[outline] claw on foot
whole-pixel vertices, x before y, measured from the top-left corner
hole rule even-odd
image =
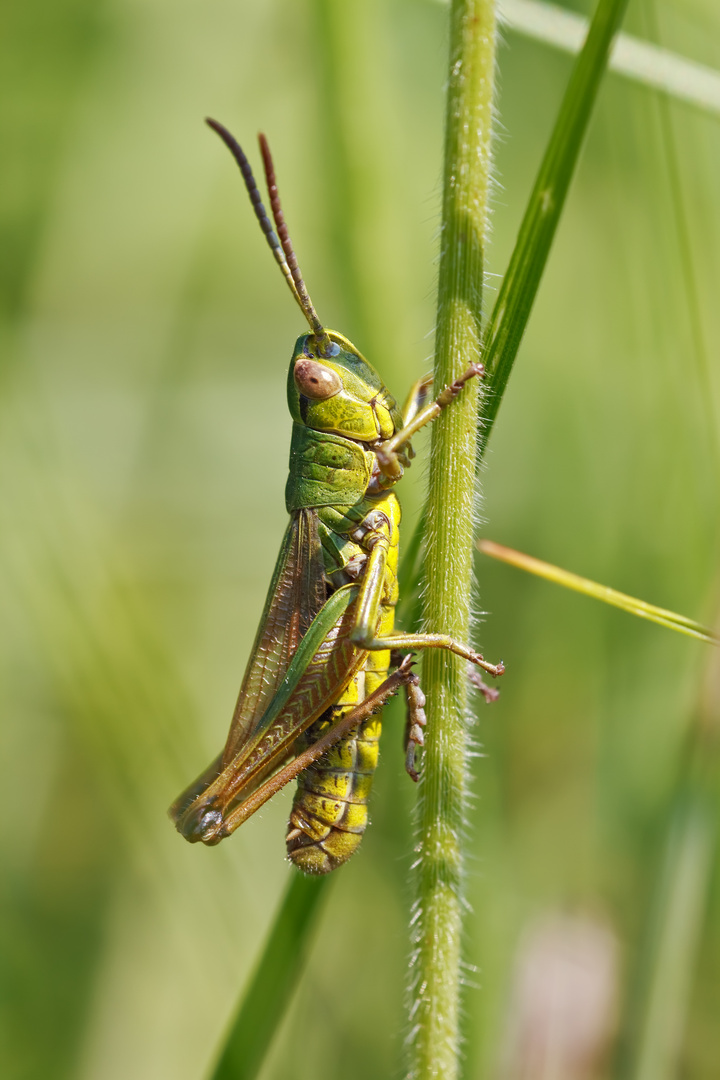
[[[473,662],[495,678],[499,677],[505,673],[505,667],[502,661],[494,665],[484,660],[481,654],[475,654]]]

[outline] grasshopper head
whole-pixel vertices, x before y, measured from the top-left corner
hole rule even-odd
[[[327,329],[330,347],[322,346],[315,334],[302,335],[297,341],[288,375],[288,404],[293,420],[315,430],[328,432],[367,443],[388,439],[402,427],[402,417],[394,399],[371,364],[339,333]]]

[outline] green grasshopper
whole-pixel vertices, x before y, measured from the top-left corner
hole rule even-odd
[[[373,367],[344,336],[321,325],[303,280],[282,213],[269,146],[261,134],[260,144],[275,230],[266,212],[248,160],[232,134],[210,118],[207,123],[223,139],[238,164],[262,230],[311,331],[297,340],[288,372],[287,397],[293,424],[286,503],[290,516],[223,752],[175,802],[169,812],[185,839],[213,846],[230,834],[290,780],[299,779],[286,840],[289,859],[306,874],[326,873],[345,862],[359,845],[367,824],[367,801],[377,761],[381,706],[402,685],[407,696],[406,769],[417,780],[416,749],[423,744],[425,699],[411,667],[412,650],[446,648],[497,678],[505,670],[447,635],[398,633],[394,628],[394,608],[398,598],[397,566],[400,507],[392,489],[411,460],[411,437],[452,402],[470,378],[483,375],[482,365],[474,364],[430,404],[424,404],[429,380],[421,380],[413,389],[403,414]],[[497,695],[475,674],[474,681],[490,701]],[[402,659],[396,650],[411,650]]]

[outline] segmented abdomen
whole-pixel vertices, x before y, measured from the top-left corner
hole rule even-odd
[[[301,774],[293,804],[286,843],[290,860],[304,872],[310,874],[327,873],[346,861],[359,846],[368,821],[367,803],[378,758],[378,745],[381,728],[381,717],[377,714],[364,723],[352,734],[333,747],[318,763]],[[311,730],[316,738],[326,729],[328,721],[317,722]]]
[[[367,804],[378,759],[383,714],[379,711],[360,724],[334,746],[314,765],[300,775],[291,813],[286,841],[289,859],[302,871],[309,874],[327,873],[346,861],[358,848],[368,822]],[[313,743],[332,725],[379,687],[388,675],[390,653],[384,650],[369,653],[365,668],[355,676],[342,696],[301,738],[308,745]],[[380,621],[379,636],[389,635],[394,623],[394,607],[385,607]]]
[[[299,775],[286,841],[289,859],[302,871],[309,874],[327,873],[346,861],[359,846],[368,822],[367,804],[378,759],[381,716],[380,711],[365,720],[332,747],[312,766]],[[397,600],[397,573],[399,506],[393,493],[368,501],[359,527],[368,533],[379,532],[389,544],[376,637],[388,637],[394,629],[394,607]],[[369,651],[364,666],[349,682],[341,696],[295,743],[298,752],[317,741],[322,734],[376,690],[389,675],[390,652],[386,650]],[[345,537],[355,533],[359,523],[347,521],[347,527],[336,531],[338,553],[342,550]],[[321,524],[326,519],[320,510]]]

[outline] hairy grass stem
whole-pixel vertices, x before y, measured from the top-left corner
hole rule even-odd
[[[482,351],[483,337],[490,385],[480,404],[481,451],[486,442],[528,321],[611,49],[627,0],[601,0],[581,54],[574,69],[521,226],[517,243],[485,335],[481,323],[481,290],[490,180],[495,16],[493,6],[457,1],[450,8],[450,57],[446,112],[445,158],[435,366],[435,387],[449,383]],[[410,993],[410,1078],[455,1077],[459,1072],[459,1026],[463,869],[463,836],[467,763],[467,683],[463,668],[454,658],[437,653],[424,659],[423,682],[428,701],[429,726],[419,809],[419,827]],[[465,639],[469,631],[472,584],[471,546],[476,479],[472,452],[478,433],[478,387],[471,387],[455,408],[446,412],[433,427],[427,519],[425,625]]]
[[[410,1077],[456,1077],[459,1068],[461,935],[463,908],[463,824],[465,807],[467,682],[464,662],[440,652],[427,656],[423,664],[423,683],[428,702],[429,727],[418,815],[418,857],[415,871],[416,909],[414,914],[410,998]],[[445,153],[435,361],[435,389],[454,381],[481,352],[481,296],[491,174],[491,141],[495,58],[496,18],[493,0],[454,0],[450,12],[450,52],[446,110]],[[425,626],[432,631],[439,628],[462,641],[470,632],[475,485],[475,448],[478,408],[478,386],[471,382],[452,409],[447,409],[433,426],[427,519]]]

